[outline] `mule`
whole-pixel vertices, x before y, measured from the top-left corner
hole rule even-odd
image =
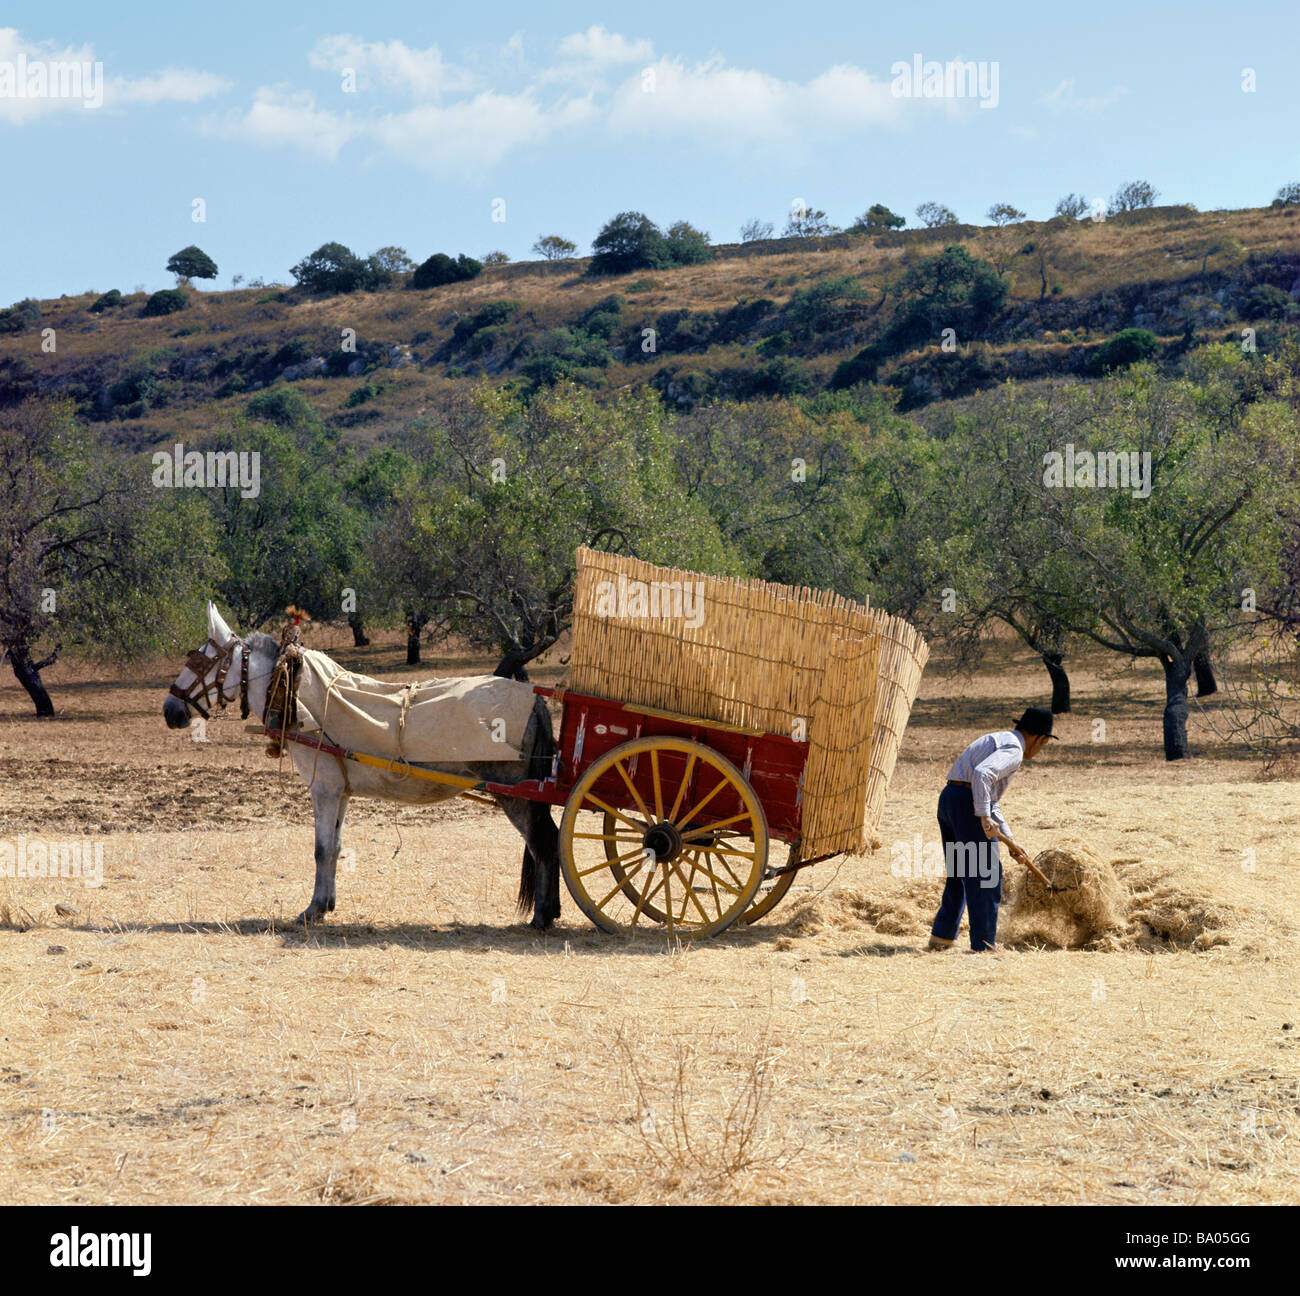
[[[431,805],[457,796],[460,789],[351,762],[344,761],[291,741],[285,747],[298,776],[308,785],[313,805],[315,833],[315,884],[310,903],[295,921],[313,924],[335,909],[337,864],[348,803],[352,796],[373,797],[409,805]],[[233,634],[214,605],[208,602],[208,642],[191,653],[163,703],[163,716],[170,729],[186,729],[195,713],[207,719],[211,712],[239,699],[244,714],[265,715],[266,698],[279,644],[268,634],[254,633],[242,639]],[[518,900],[521,913],[532,907],[531,927],[548,930],[559,917],[559,837],[548,804],[496,795],[492,796],[525,841]],[[555,748],[549,711],[539,696],[526,726],[519,759],[487,762],[431,764],[425,768],[505,785],[549,777]]]

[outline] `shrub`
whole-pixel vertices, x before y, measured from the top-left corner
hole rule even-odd
[[[1242,304],[1241,313],[1247,318],[1257,318],[1280,319],[1284,318],[1290,304],[1290,299],[1286,292],[1276,286],[1264,284],[1254,286],[1246,296]]]
[[[361,290],[372,290],[391,282],[392,272],[384,267],[376,257],[362,259],[341,243],[331,242],[321,246],[290,269],[299,286],[310,292],[324,294],[338,294]]]
[[[1090,205],[1087,200],[1082,194],[1070,193],[1058,201],[1055,208],[1055,215],[1071,220],[1078,220],[1089,211]]]
[[[1300,205],[1300,182],[1293,182],[1282,185],[1270,206],[1277,207]]]
[[[1146,359],[1155,354],[1159,347],[1158,338],[1148,330],[1137,328],[1128,328],[1120,332],[1096,349],[1090,361],[1093,372],[1101,373],[1118,368],[1122,368]]]
[[[486,304],[477,311],[458,320],[453,331],[452,340],[453,347],[463,346],[476,334],[483,329],[503,324],[520,308],[520,302],[513,300],[498,300]]]
[[[342,408],[354,408],[378,397],[382,391],[382,386],[368,380],[352,390],[342,403]]]
[[[431,256],[416,269],[411,280],[411,288],[423,290],[472,279],[482,272],[483,267],[481,263],[462,254],[454,259],[444,253],[436,253]]]
[[[100,296],[88,309],[94,313],[100,313],[108,309],[119,307],[123,304],[123,297],[120,290],[113,289]]]
[[[177,289],[165,289],[154,293],[148,298],[143,311],[144,316],[149,317],[163,316],[180,311],[188,307],[189,303],[184,293]]]
[[[317,423],[320,419],[316,410],[299,391],[287,386],[278,386],[257,393],[244,407],[251,418],[289,428],[297,428]]]
[[[0,312],[0,334],[22,332],[36,324],[40,317],[40,309],[36,301],[29,297]]]

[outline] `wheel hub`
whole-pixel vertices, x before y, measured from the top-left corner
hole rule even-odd
[[[672,822],[663,821],[652,826],[643,836],[643,848],[652,853],[656,861],[667,862],[676,858],[681,853],[683,845],[682,834]]]

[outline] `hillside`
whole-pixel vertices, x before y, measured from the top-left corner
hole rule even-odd
[[[1194,341],[1239,339],[1243,327],[1255,327],[1261,345],[1300,320],[1300,207],[1211,212],[1171,206],[1124,213],[1099,223],[1058,219],[997,228],[968,226],[723,245],[710,263],[594,278],[585,259],[490,266],[473,281],[420,292],[400,287],[321,298],[278,287],[187,293],[188,308],[163,317],[143,317],[145,293],[124,295],[121,305],[95,313],[96,290],[38,303],[40,315],[20,331],[0,334],[0,400],[7,404],[31,394],[66,395],[118,445],[140,448],[210,427],[242,408],[252,392],[291,382],[334,425],[362,440],[435,407],[465,384],[488,379],[541,384],[567,374],[604,391],[651,383],[677,407],[715,398],[747,399],[809,391],[867,376],[899,388],[904,409],[1014,379],[1096,371],[1099,347],[1121,330],[1140,327],[1156,336],[1158,357],[1174,358]],[[1009,287],[1004,299],[972,328],[956,327],[955,347],[892,344],[879,354],[898,309],[900,281],[909,270],[951,245],[990,265]],[[841,368],[865,347],[876,348],[867,370]],[[345,330],[356,330],[355,352],[340,348]],[[54,329],[55,351],[42,351],[46,329]],[[653,352],[642,348],[653,329]]]

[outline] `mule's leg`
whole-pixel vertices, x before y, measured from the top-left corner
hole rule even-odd
[[[539,930],[547,930],[560,915],[558,832],[546,805],[517,798],[502,798],[497,802],[526,841],[525,861],[531,860],[533,867],[533,915],[530,925]]]
[[[340,788],[317,782],[312,791],[315,826],[315,883],[311,904],[298,916],[297,922],[311,923],[336,907],[336,869],[348,799]]]

